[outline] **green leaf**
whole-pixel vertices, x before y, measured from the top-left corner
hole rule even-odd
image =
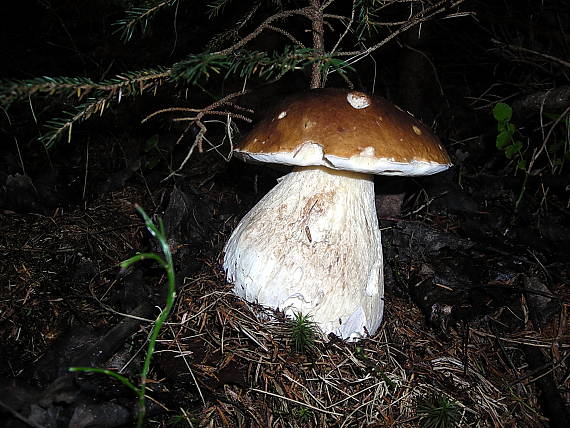
[[[552,143],[548,144],[547,143],[546,149],[547,147],[548,152],[553,154],[564,148],[565,142],[564,140],[559,140]]]
[[[543,113],[544,116],[554,121],[558,119],[560,116],[560,114],[557,114],[545,112],[546,113]]]
[[[505,148],[505,156],[510,159],[516,154],[520,153],[523,144],[519,141],[516,142],[510,145]]]
[[[509,145],[511,142],[512,138],[512,134],[506,131],[502,131],[497,135],[496,140],[496,146],[498,149],[502,149]]]
[[[96,368],[90,367],[70,367],[68,370],[71,372],[99,373],[105,374],[110,376],[118,380],[133,391],[138,394],[140,390],[127,378],[120,374],[107,369]]]
[[[154,169],[160,162],[161,159],[157,156],[151,158],[145,162],[145,167],[150,170]]]
[[[500,122],[505,122],[510,120],[512,116],[512,109],[508,104],[500,102],[495,105],[492,112],[495,119]]]
[[[158,149],[159,140],[159,136],[155,134],[149,138],[144,142],[143,149],[145,153],[147,153],[152,150],[154,149]]]

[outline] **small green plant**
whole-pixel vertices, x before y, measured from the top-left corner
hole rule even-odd
[[[297,411],[297,417],[300,422],[305,424],[310,422],[312,418],[313,415],[312,410],[306,407],[299,407]]]
[[[166,425],[173,427],[189,427],[198,426],[200,421],[193,417],[189,415],[181,408],[182,413],[172,417],[167,421]]]
[[[311,350],[315,345],[315,339],[317,332],[317,328],[316,323],[313,322],[310,315],[306,315],[299,313],[295,313],[293,319],[289,320],[290,335],[296,352],[300,353],[304,353]]]
[[[138,398],[137,428],[143,426],[146,411],[145,400],[146,383],[159,332],[162,326],[168,317],[174,304],[176,294],[175,289],[175,279],[173,263],[171,252],[167,241],[163,223],[159,218],[158,228],[153,222],[143,209],[137,205],[136,209],[144,219],[146,227],[151,235],[158,240],[164,256],[164,258],[155,253],[142,253],[122,262],[120,266],[124,269],[137,262],[147,259],[155,260],[167,272],[168,286],[168,292],[165,306],[159,316],[154,323],[151,333],[149,337],[147,350],[142,370],[140,376],[140,382],[139,387],[132,383],[129,379],[122,375],[106,369],[86,367],[72,367],[68,369],[72,372],[81,372],[102,373],[110,376],[118,380],[137,394]]]
[[[145,140],[142,148],[144,152],[144,166],[150,170],[154,168],[158,165],[160,161],[166,158],[165,154],[166,154],[165,150],[161,149],[159,136],[156,134]]]
[[[524,179],[517,199],[515,203],[515,211],[517,210],[524,194],[531,166],[527,167],[527,161],[523,156],[522,152],[523,144],[517,137],[519,133],[515,125],[511,123],[512,115],[512,109],[508,104],[500,102],[495,105],[492,112],[494,117],[497,122],[497,126],[498,134],[496,138],[496,146],[499,150],[503,150],[506,157],[510,159],[516,156],[518,157],[517,168],[525,173]],[[530,165],[534,162],[535,158],[533,158]]]
[[[508,104],[500,102],[495,105],[492,112],[494,117],[497,122],[497,126],[498,134],[496,138],[496,147],[499,149],[504,151],[505,155],[509,160],[516,156],[520,158],[517,164],[517,168],[526,171],[526,161],[522,156],[523,143],[516,138],[518,133],[516,126],[511,122],[512,114],[512,109]]]
[[[459,406],[446,396],[442,394],[432,394],[425,398],[424,398],[418,402],[417,411],[420,421],[420,426],[423,428],[449,428],[457,426],[460,416]]]

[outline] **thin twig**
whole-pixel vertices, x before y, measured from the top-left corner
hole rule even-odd
[[[343,414],[319,408],[315,406],[296,400],[277,394],[255,388],[251,388],[251,391],[267,395],[294,403],[308,408],[319,412],[336,416],[344,416]]]
[[[400,28],[385,38],[383,40],[368,48],[363,50],[337,52],[335,56],[355,56],[362,57],[368,55],[384,45],[399,35],[413,27],[429,20],[440,13],[444,12],[445,8],[444,9],[445,4],[450,2],[450,0],[442,0],[437,3],[425,9],[413,16]],[[448,7],[454,7],[459,5],[466,0],[457,0]]]
[[[226,55],[235,51],[241,48],[261,34],[272,22],[282,19],[297,15],[310,16],[310,7],[307,7],[299,9],[289,10],[277,13],[269,17],[262,23],[252,32],[237,42],[233,45],[227,48],[213,53],[215,55]]]

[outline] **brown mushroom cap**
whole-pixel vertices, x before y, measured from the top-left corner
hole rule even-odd
[[[326,88],[313,90],[288,97],[275,106],[261,122],[248,134],[244,137],[235,152],[237,156],[250,160],[303,166],[320,165],[335,169],[375,174],[398,175],[427,175],[442,171],[451,166],[451,161],[440,141],[427,127],[410,115],[383,98],[345,89]]]

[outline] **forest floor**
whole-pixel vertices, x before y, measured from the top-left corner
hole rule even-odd
[[[313,347],[299,353],[291,342],[291,324],[284,316],[242,301],[233,295],[221,268],[222,248],[238,221],[273,184],[277,174],[269,169],[247,166],[235,160],[228,163],[213,153],[198,156],[181,177],[162,183],[163,172],[149,167],[143,142],[116,142],[76,145],[50,165],[40,156],[27,166],[33,178],[12,174],[4,189],[0,219],[0,392],[0,416],[7,427],[103,427],[130,426],[136,411],[136,398],[130,389],[104,374],[69,373],[70,365],[115,369],[137,383],[152,323],[164,305],[167,281],[162,270],[149,261],[121,270],[119,263],[140,252],[158,250],[134,208],[136,203],[164,220],[175,260],[177,294],[174,311],[161,332],[147,382],[147,426],[258,426],[262,427],[459,426],[566,426],[570,401],[569,244],[566,201],[550,196],[548,209],[528,191],[529,204],[512,213],[520,182],[504,176],[481,176],[464,170],[461,187],[453,183],[456,172],[419,180],[376,180],[386,266],[386,301],[383,325],[374,336],[350,344],[332,337],[318,337]],[[402,209],[390,209],[390,200],[401,200],[406,194]],[[119,152],[131,154],[131,159],[118,161]],[[438,417],[450,419],[438,425]]]

